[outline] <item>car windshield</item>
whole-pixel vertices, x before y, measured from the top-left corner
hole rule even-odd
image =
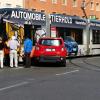
[[[65,41],[68,42],[75,42],[75,41],[71,36],[70,38],[69,36],[65,38]]]
[[[50,46],[57,46],[61,45],[61,40],[49,39],[42,39],[40,43],[40,44]]]

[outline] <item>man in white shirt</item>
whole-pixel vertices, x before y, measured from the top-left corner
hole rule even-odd
[[[14,67],[15,64],[15,67],[18,67],[18,60],[17,53],[17,49],[19,45],[18,41],[17,41],[15,36],[12,36],[12,39],[8,41],[8,45],[10,49],[10,67]],[[13,58],[14,60],[14,65],[13,62]]]

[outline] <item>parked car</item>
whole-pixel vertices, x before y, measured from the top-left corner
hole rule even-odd
[[[74,38],[70,36],[66,36],[64,40],[65,46],[68,52],[68,54],[69,56],[73,54],[76,55],[77,55],[78,51],[78,46],[77,42],[73,39]]]
[[[65,47],[64,42],[62,38],[53,38],[43,37],[45,38],[40,38],[39,40],[33,49],[33,53],[34,52],[31,56],[34,60],[33,64],[34,63],[39,62],[50,62],[59,63],[63,65],[64,66],[66,66],[66,59],[67,51]]]

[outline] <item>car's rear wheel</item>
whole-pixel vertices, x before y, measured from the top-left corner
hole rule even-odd
[[[32,58],[32,64],[33,66],[38,64],[38,60],[36,58]]]

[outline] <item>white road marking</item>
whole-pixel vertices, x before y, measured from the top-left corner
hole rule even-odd
[[[55,75],[63,75],[73,73],[78,72],[80,70],[76,70],[72,71],[63,73],[57,74]]]
[[[14,67],[14,69],[21,69],[25,67],[23,67]]]
[[[23,82],[13,85],[1,88],[0,87],[0,91],[2,91],[12,88],[18,87],[29,83],[30,82]]]
[[[34,81],[36,79],[32,78],[30,78],[26,80],[30,81]]]

